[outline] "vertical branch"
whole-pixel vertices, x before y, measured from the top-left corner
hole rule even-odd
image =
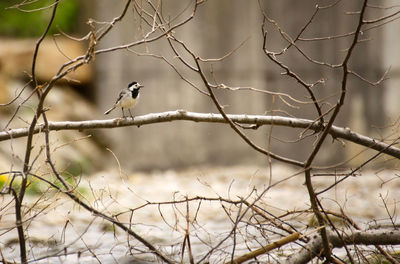
[[[25,238],[23,226],[22,211],[22,203],[19,202],[19,200],[17,192],[10,185],[10,190],[13,196],[14,196],[15,203],[15,207],[16,217],[15,215],[16,221],[16,225],[19,241],[20,251],[20,255],[21,263],[27,263],[26,243]]]
[[[55,2],[50,20],[45,30],[41,36],[38,40],[36,44],[34,52],[33,57],[31,72],[32,76],[31,76],[33,84],[35,85],[35,88],[38,84],[36,78],[36,73],[35,75],[37,57],[40,46],[45,37],[49,31],[51,26],[54,19],[58,4],[60,0],[55,0]]]
[[[186,198],[186,227],[183,245],[182,246],[182,263],[184,263],[184,253],[186,245],[187,245],[188,255],[190,264],[194,264],[194,260],[192,250],[190,239],[190,220],[189,201],[187,196]]]
[[[354,49],[358,42],[359,37],[363,23],[363,19],[367,5],[368,0],[364,0],[360,13],[356,31],[355,31],[353,40],[349,49],[342,64],[343,73],[342,77],[341,86],[341,94],[338,101],[328,122],[315,145],[305,164],[305,180],[310,199],[312,209],[317,218],[318,222],[321,227],[325,225],[325,221],[321,212],[318,207],[318,199],[313,187],[311,177],[311,165],[320,149],[328,134],[329,129],[331,128],[344,102],[347,89],[347,80],[349,72],[348,67],[348,63]],[[321,228],[321,235],[323,243],[323,251],[325,257],[328,262],[331,260],[331,255],[327,233],[325,228]]]
[[[27,139],[23,171],[26,176],[30,168],[29,167],[32,145],[33,134],[38,119],[42,113],[43,104],[39,102],[37,107],[36,112],[29,127],[29,131]],[[40,45],[44,38],[47,34],[54,20],[59,0],[57,0],[53,8],[52,14],[50,20],[46,29],[38,41],[35,48],[32,65],[32,80],[36,87],[41,88],[38,87],[35,75],[35,68],[37,57],[38,52]],[[27,179],[24,177],[22,182],[21,191],[19,195],[20,202],[22,202],[25,192]],[[41,91],[39,88],[37,92],[40,101],[42,101],[41,96]]]
[[[307,189],[310,199],[311,207],[317,219],[318,223],[320,227],[323,227],[320,231],[321,236],[323,244],[323,254],[328,262],[328,264],[331,260],[331,250],[329,245],[329,241],[327,231],[325,227],[325,221],[321,212],[318,207],[318,199],[313,188],[311,177],[311,167],[310,167],[305,170],[305,181]]]
[[[45,31],[37,42],[33,58],[32,71],[32,78],[36,88],[39,100],[36,111],[28,130],[26,147],[23,171],[22,173],[23,177],[20,193],[15,192],[17,226],[21,251],[21,263],[27,263],[26,248],[26,244],[22,222],[22,202],[26,191],[27,183],[27,175],[30,175],[31,166],[30,162],[31,156],[33,137],[36,125],[40,116],[42,116],[44,121],[45,146],[46,152],[46,161],[49,165],[52,172],[61,183],[63,187],[59,187],[43,179],[42,180],[49,184],[54,188],[64,193],[77,204],[90,212],[94,215],[99,216],[117,226],[136,239],[149,249],[149,251],[156,255],[165,263],[174,263],[153,245],[124,224],[116,219],[103,213],[82,201],[79,197],[74,194],[72,189],[57,171],[52,161],[51,156],[49,134],[49,123],[45,114],[44,103],[46,97],[56,82],[58,80],[70,72],[76,69],[82,65],[89,62],[94,53],[94,47],[98,39],[91,40],[87,53],[83,56],[78,57],[74,60],[64,64],[53,78],[46,84],[42,86],[37,83],[35,72],[37,56],[40,45],[47,34],[54,20],[59,0],[55,0],[55,4],[53,10],[50,20]],[[121,15],[112,22],[100,36],[100,38],[104,37],[111,29],[116,22],[120,20],[126,13],[131,0],[128,0]]]
[[[50,143],[49,134],[50,132],[47,117],[43,112],[43,118],[45,126],[44,130],[45,138],[46,159],[46,161],[49,165],[50,166],[53,173],[56,177],[61,183],[64,187],[66,191],[71,191],[67,183],[63,178],[57,171],[51,158]]]
[[[32,148],[33,148],[32,143],[34,132],[35,127],[37,123],[39,117],[42,112],[42,104],[39,103],[37,107],[36,112],[29,127],[29,133],[27,139],[25,154],[22,177],[21,186],[19,194],[13,193],[15,200],[16,222],[18,232],[18,236],[20,248],[20,255],[21,263],[26,263],[27,261],[26,244],[23,225],[22,222],[22,204],[24,196],[26,191],[27,183],[27,176],[29,172],[30,168],[30,160]],[[47,34],[54,20],[59,0],[55,0],[55,4],[53,8],[51,17],[47,26],[41,37],[37,41],[33,57],[32,68],[32,81],[36,88],[40,88],[37,83],[35,72],[36,63],[38,51],[41,44],[43,40]],[[37,94],[40,101],[41,97],[41,93],[40,89],[37,89]]]

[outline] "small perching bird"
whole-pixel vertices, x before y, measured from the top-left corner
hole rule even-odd
[[[136,105],[139,98],[139,92],[140,88],[143,88],[144,86],[135,81],[129,84],[128,87],[122,90],[121,91],[118,98],[112,108],[111,108],[104,113],[104,115],[107,115],[117,107],[121,107],[123,116],[124,119],[125,117],[124,109],[128,109],[129,112],[132,118],[133,118],[130,108],[132,108]]]

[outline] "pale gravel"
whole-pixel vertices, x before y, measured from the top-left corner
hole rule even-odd
[[[309,209],[309,202],[303,174],[296,175],[295,171],[286,167],[275,165],[272,169],[256,167],[235,167],[191,168],[180,171],[164,171],[127,173],[116,170],[99,172],[81,183],[91,194],[86,194],[87,201],[99,209],[109,214],[114,214],[138,207],[148,202],[159,202],[176,200],[198,196],[207,197],[220,197],[236,200],[240,197],[246,197],[255,189],[259,194],[272,183],[282,182],[268,189],[262,200],[262,206],[269,212],[275,215],[280,215],[293,210]],[[114,233],[106,230],[112,228],[109,224],[98,218],[92,223],[93,217],[82,209],[75,205],[63,195],[58,194],[40,202],[30,214],[44,208],[44,212],[31,223],[28,229],[28,237],[38,242],[30,245],[32,249],[30,257],[37,259],[41,256],[60,250],[67,244],[67,252],[83,251],[80,258],[75,254],[51,259],[50,263],[98,263],[96,259],[86,250],[86,246],[90,247],[102,263],[117,263],[128,260],[129,250],[126,242],[127,236],[118,230]],[[345,213],[354,218],[364,228],[376,220],[387,222],[388,216],[383,200],[387,203],[389,212],[396,217],[398,212],[396,206],[400,192],[400,180],[394,171],[387,170],[379,173],[365,172],[358,176],[349,178],[335,188],[320,197],[326,209],[338,212],[343,209]],[[133,230],[171,254],[179,252],[186,225],[185,219],[186,205],[182,204],[175,207],[168,205],[162,205],[160,211],[157,206],[147,206],[136,211],[133,216]],[[200,258],[208,249],[201,240],[214,245],[230,231],[232,225],[219,202],[203,202],[197,215],[195,226],[191,226],[193,248],[196,259]],[[3,253],[8,260],[18,261],[18,246],[9,242],[16,238],[15,230],[0,236]],[[314,185],[318,190],[334,182],[334,177],[313,177]],[[12,206],[8,214],[2,217],[0,224],[2,233],[8,225],[13,226]],[[193,220],[199,202],[191,202],[189,208],[189,214]],[[244,243],[238,245],[237,253],[246,252]],[[129,222],[129,214],[124,214],[118,218],[124,222]],[[209,261],[216,263],[221,261],[216,253]],[[297,219],[307,223],[308,215]],[[135,240],[130,239],[131,245],[140,246]],[[232,240],[223,245],[229,250]],[[28,197],[29,202],[34,202],[37,197]],[[48,259],[33,263],[48,263]],[[10,243],[12,247],[5,247],[3,243]],[[149,257],[138,254],[138,258]],[[254,192],[249,201],[255,197]],[[54,246],[56,242],[63,245]],[[256,232],[250,228],[248,232]],[[161,212],[164,218],[160,217]]]

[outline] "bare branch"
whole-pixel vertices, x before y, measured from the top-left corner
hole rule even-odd
[[[32,81],[34,85],[37,85],[36,77],[35,73],[37,57],[38,53],[41,43],[42,42],[49,31],[52,24],[54,20],[59,0],[56,0],[54,4],[53,10],[49,21],[45,30],[41,36],[38,40],[36,44],[33,56],[32,68],[31,71],[32,77]]]
[[[132,0],[127,0],[127,1],[122,12],[119,16],[114,18],[109,24],[108,27],[103,30],[104,31],[100,33],[97,39],[97,41],[99,41],[114,27],[115,23],[116,23],[122,20],[126,13]]]
[[[359,231],[345,232],[342,234],[343,240],[338,235],[331,233],[328,234],[328,239],[330,244],[335,248],[339,248],[345,245],[400,245],[400,231],[396,230],[381,230],[377,231]],[[285,263],[288,264],[303,264],[307,263],[315,257],[318,256],[322,248],[322,243],[321,236],[315,234],[309,243],[301,250],[297,253],[291,255]]]
[[[106,120],[72,121],[49,122],[49,131],[72,130],[82,130],[106,128],[113,128],[129,126],[140,126],[173,121],[181,120],[197,122],[220,123],[224,123],[228,122],[219,114],[209,113],[200,113],[190,112],[183,110],[178,110],[159,113],[154,113],[136,117],[124,119],[119,118]],[[251,115],[236,115],[226,114],[234,122],[240,124],[256,125],[257,126],[268,125],[283,126],[297,128],[307,128],[314,131],[321,131],[317,123],[313,120],[295,118],[279,116]],[[341,138],[352,142],[384,153],[393,157],[400,158],[400,148],[394,147],[395,143],[390,144],[366,136],[355,132],[346,127],[332,126],[329,130],[329,134],[334,138]],[[28,128],[18,128],[0,132],[0,141],[28,136]],[[34,129],[33,133],[40,133],[44,127],[44,124],[39,124]]]
[[[355,34],[351,44],[343,61],[342,66],[343,71],[341,85],[341,93],[337,103],[330,118],[328,122],[323,129],[323,130],[307,160],[305,163],[305,179],[308,192],[312,208],[320,226],[322,227],[326,224],[324,218],[319,208],[320,205],[322,212],[323,209],[314,190],[311,178],[311,166],[315,158],[326,138],[340,110],[344,103],[348,83],[347,82],[349,73],[348,68],[348,64],[351,56],[352,56],[354,48],[355,48],[363,25],[363,20],[368,0],[365,0],[362,5]],[[323,246],[323,254],[327,261],[330,262],[332,258],[331,251],[328,240],[326,228],[322,228],[320,232],[322,240]]]
[[[292,78],[302,86],[306,89],[310,97],[313,102],[321,122],[323,124],[324,120],[322,113],[321,107],[312,89],[315,85],[319,83],[321,81],[318,81],[312,84],[310,84],[304,81],[299,75],[292,71],[289,67],[285,65],[276,58],[275,53],[268,51],[267,46],[267,32],[264,28],[265,21],[269,21],[269,18],[265,16],[264,21],[262,27],[263,38],[264,38],[262,49],[263,49],[265,55],[273,62],[285,71],[285,75],[286,74]]]
[[[252,259],[267,252],[280,247],[286,244],[290,243],[299,239],[300,235],[300,234],[296,232],[281,239],[270,244],[250,252],[246,254],[236,258],[232,261],[224,263],[227,264],[239,264]]]

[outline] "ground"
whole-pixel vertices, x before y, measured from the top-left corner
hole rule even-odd
[[[231,256],[233,241],[237,244],[234,255],[239,255],[248,251],[247,246],[254,249],[280,238],[266,222],[265,229],[272,234],[260,234],[261,223],[253,225],[255,219],[249,210],[243,217],[234,241],[231,231],[239,212],[244,213],[246,208],[212,199],[220,198],[237,201],[243,198],[251,203],[264,191],[263,198],[256,203],[271,216],[281,216],[296,211],[300,212],[280,218],[303,230],[313,223],[309,213],[299,213],[309,209],[308,195],[304,183],[303,174],[286,167],[276,165],[271,168],[247,167],[199,167],[176,171],[172,170],[164,171],[127,173],[117,170],[103,171],[87,178],[81,179],[80,190],[85,201],[109,215],[117,215],[120,221],[132,224],[132,229],[167,254],[179,259],[185,232],[189,229],[193,254],[195,259],[199,260],[209,252],[211,248],[221,243],[218,250],[207,256],[211,263],[218,263]],[[138,258],[149,259],[148,255],[139,253],[144,247],[134,239],[129,237],[104,220],[93,216],[75,204],[62,193],[48,192],[40,196],[32,195],[27,198],[27,205],[34,209],[26,212],[25,219],[35,216],[34,220],[26,226],[30,259],[38,259],[37,263],[47,263],[48,259],[38,260],[43,256],[53,255],[52,262],[67,263],[90,263],[94,262],[109,263],[119,263],[132,253]],[[394,171],[381,171],[380,173],[364,172],[359,175],[350,177],[342,183],[320,196],[325,208],[340,213],[341,209],[364,228],[377,223],[388,223],[388,213],[396,215],[396,197],[400,197],[400,182]],[[16,230],[6,231],[15,224],[12,204],[7,204],[8,198],[4,195],[1,224],[1,249],[6,259],[18,261],[19,256]],[[323,175],[313,177],[315,189],[320,190],[334,182],[336,177]],[[185,198],[197,198],[190,201],[185,202]]]

